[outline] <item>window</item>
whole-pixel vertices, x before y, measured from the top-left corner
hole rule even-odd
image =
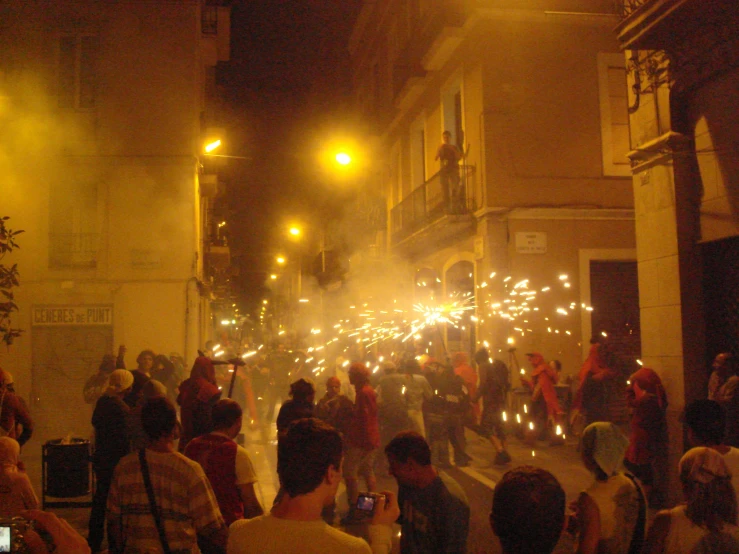
[[[201,32],[205,35],[216,35],[218,31],[218,6],[203,6],[201,14]]]
[[[452,134],[451,143],[457,145],[460,150],[464,151],[463,99],[462,96],[461,83],[457,78],[450,86],[446,87],[442,94],[443,131],[448,131]]]
[[[96,36],[83,35],[79,36],[64,36],[59,39],[58,106],[64,108],[89,109],[95,108],[97,81],[96,65],[98,50],[98,40]]]
[[[426,180],[425,160],[426,152],[426,144],[423,118],[419,118],[411,127],[410,132],[410,152],[411,174],[411,185],[413,189],[423,184]]]
[[[630,162],[626,155],[630,151],[628,108],[625,62],[623,54],[598,53],[598,62],[599,88],[603,166],[603,172],[605,176],[631,176]]]
[[[97,185],[93,183],[74,182],[52,185],[50,193],[49,216],[50,235],[49,240],[49,267],[54,268],[96,268],[98,243]]]

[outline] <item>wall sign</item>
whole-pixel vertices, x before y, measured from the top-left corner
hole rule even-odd
[[[516,252],[526,254],[545,254],[547,251],[547,233],[541,232],[515,232],[515,238]]]
[[[62,306],[37,306],[32,308],[32,325],[37,326],[61,326],[84,325],[113,325],[112,312],[112,306],[85,305],[79,306]]]

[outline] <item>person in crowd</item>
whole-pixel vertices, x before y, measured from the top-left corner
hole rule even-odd
[[[451,210],[457,210],[457,205],[460,185],[459,166],[459,162],[462,158],[462,154],[458,147],[451,143],[451,131],[445,130],[442,134],[442,143],[437,150],[435,160],[440,160],[440,169],[439,174],[443,195],[444,205]]]
[[[22,511],[38,508],[39,502],[32,485],[20,461],[20,446],[16,440],[8,437],[0,437],[0,518],[10,518],[20,516]]]
[[[497,359],[492,360],[487,348],[481,348],[475,354],[475,361],[478,365],[480,376],[480,385],[478,391],[477,398],[481,398],[483,402],[483,409],[478,434],[489,439],[496,453],[494,461],[495,465],[503,465],[510,462],[511,458],[506,448],[506,436],[502,416],[506,408],[506,395],[508,391],[508,369],[505,363]]]
[[[660,378],[652,369],[644,367],[630,376],[629,381],[628,395],[632,410],[629,443],[624,462],[626,468],[639,479],[645,493],[655,506],[661,504],[664,491],[655,488],[655,465],[659,459],[666,457],[667,439],[667,428],[666,419],[667,397]]]
[[[648,554],[705,554],[712,553],[733,554],[739,553],[739,529],[737,525],[737,501],[735,492],[731,482],[731,475],[723,456],[713,448],[697,447],[688,451],[681,459],[679,465],[679,476],[686,502],[672,509],[658,512],[649,531],[643,553]]]
[[[251,460],[246,450],[234,441],[241,430],[243,419],[242,410],[238,403],[230,399],[220,399],[213,408],[212,417],[214,429],[213,433],[192,439],[183,453],[189,458],[199,463],[203,468],[216,495],[221,513],[227,525],[244,518],[251,518],[264,514],[255,492],[256,474]]]
[[[141,398],[143,385],[151,378],[151,373],[156,355],[152,350],[144,350],[139,353],[136,360],[137,364],[137,368],[131,371],[134,378],[134,383],[130,391],[124,400],[132,409]]]
[[[632,552],[639,552],[643,541],[646,517],[646,500],[640,488],[634,479],[622,471],[622,464],[629,441],[615,424],[608,422],[597,422],[587,426],[582,435],[581,454],[584,465],[595,477],[594,483],[571,504],[579,533],[578,554],[626,554]]]
[[[461,377],[467,390],[470,407],[470,412],[468,412],[468,419],[470,424],[475,425],[479,424],[480,412],[477,392],[478,384],[478,375],[474,368],[469,363],[468,355],[463,352],[457,352],[453,355],[452,362],[455,374]]]
[[[100,551],[105,532],[105,515],[106,503],[115,467],[118,463],[130,450],[130,442],[127,430],[127,420],[130,409],[124,400],[134,383],[134,377],[131,371],[123,369],[116,369],[109,375],[108,386],[103,396],[97,401],[91,421],[95,431],[95,447],[93,455],[93,468],[96,478],[96,486],[91,509],[89,523],[88,543],[93,553]]]
[[[736,373],[734,356],[725,352],[716,356],[713,365],[714,370],[709,380],[709,399],[717,401],[726,412],[725,443],[731,446],[739,447],[739,377]]]
[[[327,393],[320,400],[316,408],[316,417],[327,423],[339,431],[343,438],[346,434],[347,430],[353,416],[353,403],[349,398],[341,393],[341,382],[337,377],[332,376],[327,379],[326,386]]]
[[[135,406],[130,409],[127,418],[127,430],[130,440],[132,449],[137,450],[145,447],[148,442],[148,438],[143,429],[141,422],[141,413],[143,406],[147,400],[156,396],[167,396],[167,390],[164,385],[157,380],[151,379],[145,383],[142,389],[142,395]]]
[[[90,554],[91,551],[85,539],[64,519],[57,517],[54,513],[34,509],[30,509],[22,512],[20,516],[33,523],[33,529],[27,529],[23,538],[28,554],[47,554],[51,552],[58,554]],[[43,539],[39,533],[45,534]]]
[[[471,458],[466,452],[466,448],[464,436],[463,417],[468,403],[468,397],[462,378],[456,375],[452,367],[443,365],[430,359],[426,364],[427,370],[426,376],[435,395],[423,406],[426,412],[426,427],[434,465],[444,469],[451,467],[448,445],[451,441],[454,454],[454,461],[456,466],[465,467],[469,465]]]
[[[562,436],[555,433],[556,427],[561,425],[561,418],[562,412],[560,408],[555,387],[558,377],[557,373],[546,363],[542,354],[535,352],[526,354],[528,360],[533,369],[530,380],[521,376],[522,384],[530,390],[532,395],[532,415],[538,428],[539,436],[543,436],[548,429],[551,444],[563,444]]]
[[[735,491],[739,496],[739,449],[728,445],[724,444],[725,415],[724,410],[717,402],[710,400],[697,400],[687,406],[684,411],[683,420],[687,430],[688,444],[693,447],[701,446],[712,448],[721,454],[732,476],[732,482]]]
[[[286,433],[289,426],[295,420],[315,416],[315,387],[313,382],[309,379],[301,378],[290,385],[289,399],[282,404],[276,422],[278,437],[282,437]]]
[[[257,552],[264,554],[281,554],[287,552],[299,552],[309,554],[321,554],[333,552],[345,554],[388,554],[392,548],[392,526],[400,512],[395,495],[385,491],[377,498],[369,526],[369,545],[362,539],[352,536],[326,524],[321,518],[323,508],[333,503],[340,482],[343,449],[341,436],[337,430],[314,417],[294,421],[278,446],[277,473],[285,493],[270,513],[253,519],[237,521],[230,526],[227,554],[243,554]]]
[[[426,436],[425,426],[423,412],[423,407],[424,403],[430,401],[434,395],[430,385],[426,377],[420,374],[420,366],[417,360],[412,357],[408,357],[400,366],[405,378],[405,396],[407,407],[407,411],[409,422],[409,429],[417,432],[423,436]]]
[[[144,552],[198,552],[198,541],[205,542],[216,548],[226,548],[227,529],[209,481],[200,465],[176,451],[174,445],[179,429],[175,406],[166,397],[153,397],[142,407],[142,424],[150,442],[146,448],[125,456],[116,467],[107,502],[109,541],[112,547],[110,551]],[[151,484],[151,499],[147,489],[145,471]],[[155,509],[158,516],[159,526],[152,515]],[[163,534],[157,532],[160,524]]]
[[[212,361],[208,357],[200,356],[194,362],[189,378],[181,383],[177,402],[181,407],[182,432],[179,443],[179,451],[183,452],[189,441],[194,438],[212,432],[211,414],[213,405],[220,399],[221,393],[216,384],[215,371]]]
[[[177,395],[177,390],[181,380],[180,375],[176,370],[174,363],[166,356],[161,354],[155,356],[151,373],[151,378],[160,382],[165,388],[167,398],[175,404]]]
[[[457,482],[446,474],[437,470],[431,463],[431,450],[425,439],[419,434],[413,431],[400,432],[386,447],[385,451],[390,467],[390,472],[396,479],[399,487],[398,500],[401,512],[399,521],[402,527],[401,545],[401,553],[408,554],[428,552],[462,553],[466,552],[470,513],[469,503],[463,490]]]
[[[370,373],[364,364],[357,362],[350,365],[349,374],[350,380],[356,391],[353,415],[345,437],[347,449],[343,467],[349,505],[349,519],[352,519],[358,495],[358,475],[364,478],[368,491],[376,491],[376,480],[374,470],[374,462],[380,443],[377,402],[375,392],[369,383]]]
[[[268,370],[269,376],[269,384],[266,391],[267,408],[266,419],[270,424],[274,418],[274,414],[277,404],[282,402],[292,380],[292,375],[294,368],[294,357],[291,353],[287,351],[283,343],[278,342],[273,350],[266,359],[265,366]]]
[[[83,390],[83,396],[86,403],[94,406],[99,398],[104,394],[108,384],[108,376],[116,369],[125,369],[125,363],[124,359],[126,351],[126,347],[120,344],[117,357],[112,354],[105,354],[96,373],[89,378],[85,384]]]
[[[708,399],[718,401],[719,391],[735,373],[734,363],[734,359],[731,353],[727,352],[721,352],[715,356],[712,366],[712,371],[709,378],[708,389]]]
[[[14,378],[12,374],[6,370],[4,370],[6,383],[5,386],[7,391],[13,394],[15,394],[17,399],[25,411],[31,413],[25,401],[21,396],[16,393],[15,388]],[[16,422],[15,429],[15,436],[19,437],[23,435],[23,426],[21,422]]]
[[[348,372],[348,368],[350,364],[348,360],[341,356],[336,359],[334,366],[334,376],[338,378],[341,384],[340,392],[354,403],[355,399],[355,388],[351,385]]]
[[[495,486],[490,521],[493,531],[501,543],[503,554],[550,554],[555,548],[564,529],[566,519],[565,510],[565,492],[556,478],[546,470],[530,466],[521,466],[505,473]]]
[[[33,421],[25,404],[15,393],[8,389],[7,384],[9,379],[6,372],[0,368],[0,436],[7,436],[16,440],[21,447],[31,438],[34,428]],[[17,429],[21,429],[20,434]]]
[[[378,415],[380,430],[381,446],[384,447],[398,432],[409,429],[409,421],[406,396],[407,389],[406,382],[406,376],[398,373],[394,362],[389,361],[382,364],[384,374],[380,380],[376,390],[377,395]]]
[[[587,357],[580,370],[578,377],[579,387],[574,399],[571,419],[574,423],[582,413],[584,416],[585,426],[597,421],[610,421],[607,388],[617,375],[616,371],[610,367],[607,361],[607,348],[603,341],[602,335],[594,335],[590,341],[591,346]]]

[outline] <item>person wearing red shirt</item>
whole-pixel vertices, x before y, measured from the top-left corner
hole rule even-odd
[[[526,354],[529,362],[533,369],[530,380],[521,378],[523,384],[531,390],[532,396],[532,411],[540,417],[539,424],[546,427],[550,425],[557,426],[561,413],[555,388],[558,378],[556,371],[546,362],[541,353],[535,352]],[[562,441],[555,436],[551,436],[552,443],[558,443]]]
[[[458,352],[454,354],[452,362],[454,369],[454,373],[462,378],[466,387],[470,399],[473,421],[474,425],[479,422],[480,412],[479,404],[476,400],[477,398],[478,376],[476,370],[469,365],[469,360],[467,354],[463,352]]]
[[[222,514],[227,525],[244,518],[248,519],[264,514],[255,492],[255,485],[257,478],[250,457],[244,448],[237,444],[234,440],[241,430],[243,419],[242,410],[238,403],[230,399],[221,399],[214,406],[212,412],[213,432],[191,440],[186,447],[184,454],[201,465],[212,486]]]
[[[360,474],[365,480],[368,491],[376,491],[376,480],[373,467],[375,458],[380,444],[380,438],[376,394],[369,382],[370,374],[366,366],[356,361],[349,367],[349,375],[350,383],[355,387],[356,395],[352,420],[347,430],[345,439],[347,446],[343,469],[343,474],[345,479],[351,517],[358,498],[358,478]]]

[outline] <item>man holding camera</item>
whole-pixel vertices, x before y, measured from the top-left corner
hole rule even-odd
[[[433,552],[456,553],[465,553],[467,540],[470,512],[469,503],[461,486],[449,476],[437,470],[431,463],[431,450],[425,439],[415,431],[404,431],[395,436],[385,449],[391,473],[397,480],[399,488],[398,499],[401,510],[401,517],[399,521],[402,527],[401,550],[402,554],[417,554]]]
[[[230,526],[227,553],[232,554],[258,552],[262,554],[297,552],[321,554],[335,552],[346,554],[386,554],[392,550],[391,527],[400,513],[394,493],[386,492],[376,496],[369,526],[370,546],[361,538],[352,536],[328,525],[320,518],[323,508],[333,503],[342,475],[342,440],[338,431],[316,418],[304,418],[292,423],[278,445],[278,458],[277,471],[284,495],[269,514],[252,519],[237,521]]]

